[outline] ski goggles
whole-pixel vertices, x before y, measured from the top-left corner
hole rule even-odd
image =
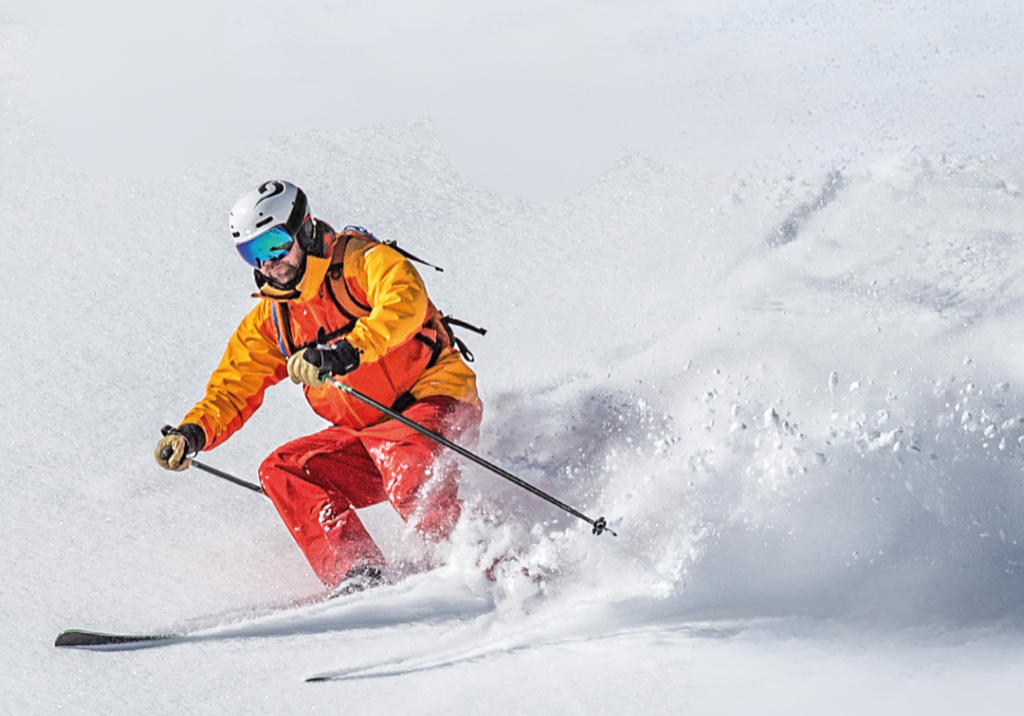
[[[236,244],[236,248],[245,262],[254,268],[259,268],[262,263],[279,259],[288,254],[294,242],[294,238],[287,230],[284,225],[279,225],[252,238]]]

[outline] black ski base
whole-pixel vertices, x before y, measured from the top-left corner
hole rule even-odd
[[[60,633],[55,640],[55,647],[96,647],[141,644],[146,642],[161,641],[177,638],[182,635],[176,634],[142,635],[113,634],[75,629],[69,629]]]

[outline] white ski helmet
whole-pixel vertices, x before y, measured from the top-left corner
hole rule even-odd
[[[286,181],[272,180],[263,183],[238,199],[229,213],[229,226],[236,248],[249,265],[258,268],[261,262],[279,258],[287,254],[303,222],[310,215],[307,197],[300,188]]]

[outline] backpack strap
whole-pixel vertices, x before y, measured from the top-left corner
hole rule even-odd
[[[443,272],[444,269],[428,262],[414,255],[398,246],[397,242],[393,240],[385,241],[381,241],[366,229],[360,226],[351,225],[345,227],[344,231],[362,234],[366,237],[378,243],[381,243],[393,249],[409,260],[413,261],[432,268],[439,272]]]
[[[451,343],[457,347],[460,353],[466,361],[471,363],[476,360],[473,354],[462,340],[455,336],[452,326],[456,326],[468,329],[480,335],[486,335],[487,330],[473,325],[447,315],[442,315],[441,319],[441,323],[446,331]]]
[[[474,362],[474,356],[465,343],[453,333],[453,326],[467,329],[481,335],[486,335],[487,330],[453,317],[441,314],[434,308],[435,315],[440,317],[434,324],[439,323],[448,339],[447,343],[456,347],[467,362]],[[346,246],[349,236],[354,235],[388,246],[407,259],[435,269],[439,272],[443,272],[443,268],[429,263],[403,249],[394,241],[381,241],[365,228],[357,225],[348,225],[340,232],[339,237],[345,237]],[[334,282],[340,279],[345,288],[348,299],[357,307],[368,312],[372,309],[359,301],[353,296],[343,275],[343,263],[332,264],[329,270],[329,276]],[[444,341],[435,342],[418,333],[415,337],[431,347],[434,355],[430,365],[434,365],[445,347]],[[345,309],[331,287],[332,281],[327,281],[329,294],[340,311],[354,322],[357,318]]]

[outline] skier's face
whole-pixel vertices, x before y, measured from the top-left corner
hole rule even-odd
[[[295,279],[302,267],[305,255],[299,245],[298,241],[294,241],[291,248],[287,254],[278,259],[262,262],[258,270],[265,276],[282,285],[289,285],[291,281]]]

